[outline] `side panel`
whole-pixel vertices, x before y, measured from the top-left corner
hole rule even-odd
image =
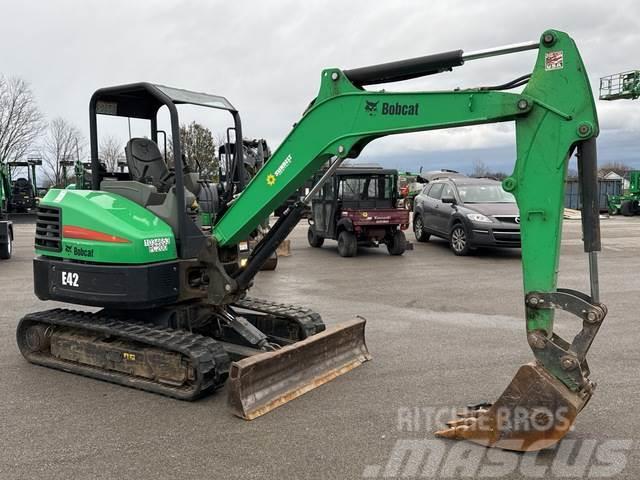
[[[94,263],[127,264],[154,263],[176,259],[176,242],[170,226],[145,208],[119,195],[101,191],[52,189],[39,204],[43,207],[51,207],[59,210],[59,231],[61,235],[61,249],[57,251],[36,248],[36,253],[40,255]],[[98,238],[91,238],[91,231],[102,235],[92,235]],[[51,221],[43,218],[37,222]],[[87,235],[90,238],[79,238]],[[46,229],[46,223],[41,226]]]

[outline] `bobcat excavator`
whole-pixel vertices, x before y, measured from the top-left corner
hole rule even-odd
[[[91,190],[51,190],[41,202],[36,231],[35,294],[41,299],[102,308],[94,313],[61,308],[25,315],[17,327],[17,341],[22,354],[33,363],[183,399],[192,399],[218,388],[228,379],[229,403],[236,414],[250,420],[362,364],[371,357],[364,343],[364,319],[355,319],[326,329],[319,315],[307,309],[246,296],[261,266],[300,220],[305,202],[291,205],[243,262],[238,246],[261,221],[318,170],[329,167],[304,200],[311,198],[345,158],[356,158],[369,142],[387,135],[499,122],[515,122],[517,157],[513,173],[502,182],[505,190],[515,195],[520,210],[526,335],[535,360],[522,366],[497,402],[466,409],[437,435],[510,450],[538,450],[554,444],[566,434],[594,392],[586,355],[608,310],[599,300],[597,258],[600,242],[596,190],[596,139],[599,127],[587,73],[573,39],[561,31],[548,30],[537,41],[468,53],[460,50],[349,70],[333,68],[322,71],[319,92],[279,147],[246,186],[239,175],[224,185],[210,185],[185,168],[168,169],[157,147],[157,111],[166,106],[170,116],[175,158],[181,159],[177,105],[187,103],[229,111],[235,123],[227,135],[236,139],[234,169],[242,166],[241,127],[238,112],[225,98],[145,83],[99,89],[90,100],[90,138],[93,169]],[[500,85],[430,92],[399,92],[367,90],[364,86],[400,81],[448,71],[475,59],[535,49],[539,50],[532,72]],[[584,249],[589,258],[590,293],[557,287],[565,181],[569,157],[577,151],[583,204],[582,218]],[[128,172],[107,175],[98,168],[97,114],[147,119],[151,139],[132,138],[126,146]],[[577,315],[583,327],[571,341],[554,333],[554,312],[559,309]],[[211,209],[215,218],[212,230],[200,229],[194,219],[201,208]],[[522,93],[505,92],[524,85]]]

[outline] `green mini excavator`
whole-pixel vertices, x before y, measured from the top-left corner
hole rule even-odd
[[[252,419],[362,364],[370,357],[364,342],[364,321],[358,318],[326,329],[319,315],[305,308],[246,296],[260,268],[299,221],[307,203],[345,158],[356,158],[369,142],[387,135],[507,121],[516,123],[517,157],[513,173],[503,181],[503,188],[515,196],[520,210],[526,335],[536,360],[521,367],[498,401],[468,409],[437,435],[512,450],[537,450],[552,445],[566,434],[594,392],[586,355],[607,312],[598,295],[597,258],[600,242],[596,179],[596,139],[599,129],[587,73],[573,40],[565,33],[549,29],[536,41],[467,53],[460,50],[349,70],[332,68],[322,71],[319,93],[260,171],[245,186],[240,170],[242,164],[241,127],[238,111],[223,97],[145,83],[99,89],[90,100],[91,190],[51,190],[40,203],[36,229],[35,294],[41,299],[102,308],[95,313],[61,308],[26,315],[16,328],[20,351],[30,362],[183,399],[192,399],[218,388],[228,379],[229,403],[237,415]],[[169,167],[158,150],[157,110],[168,107],[175,159],[181,159],[178,108],[183,103],[228,111],[235,122],[226,133],[238,146],[225,182],[209,184],[183,164]],[[366,89],[369,85],[395,82],[448,71],[471,60],[534,49],[539,52],[532,72],[500,85],[430,92],[400,92]],[[589,259],[590,293],[556,287],[567,163],[574,150],[578,155],[584,247]],[[98,156],[97,115],[114,115],[148,120],[149,138],[131,138],[126,147],[128,171],[112,173],[101,171]],[[247,257],[241,256],[242,242],[259,223],[321,168],[327,169],[305,199],[290,206]],[[578,316],[583,327],[571,341],[554,333],[554,313],[558,308]],[[210,229],[198,225],[197,217],[204,208],[215,218]],[[524,85],[522,93],[505,92]]]

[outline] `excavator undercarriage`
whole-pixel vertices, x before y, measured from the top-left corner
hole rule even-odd
[[[235,414],[250,420],[284,403],[280,398],[299,396],[309,381],[316,386],[367,361],[370,357],[364,343],[364,320],[356,319],[319,336],[326,328],[319,314],[302,307],[246,297],[223,310],[215,311],[203,305],[190,305],[189,310],[198,310],[199,319],[192,324],[176,327],[167,322],[167,311],[116,311],[102,310],[95,313],[64,309],[55,309],[26,315],[20,322],[17,332],[18,345],[24,356],[32,363],[169,396],[183,400],[194,400],[221,387],[228,378],[232,362],[232,384],[229,400]],[[289,366],[297,366],[310,378],[292,380],[289,369],[282,367],[284,356]],[[272,404],[253,408],[256,397],[269,396]],[[243,360],[261,354],[260,362]],[[250,382],[238,383],[241,377],[252,377]],[[313,336],[308,346],[301,341]],[[283,377],[274,382],[276,376]]]

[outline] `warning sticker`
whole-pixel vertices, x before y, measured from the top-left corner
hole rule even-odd
[[[545,55],[545,70],[547,71],[552,70],[563,69],[563,51],[562,50],[558,51],[547,52]]]

